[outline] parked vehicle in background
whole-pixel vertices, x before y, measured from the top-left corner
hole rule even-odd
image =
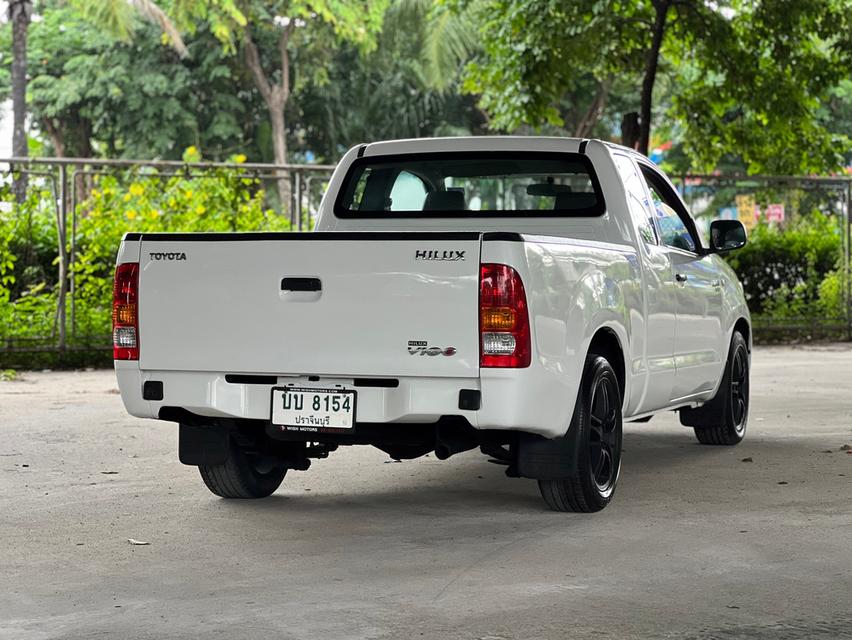
[[[743,439],[747,425],[751,327],[741,285],[718,254],[744,246],[746,233],[739,221],[714,221],[705,241],[670,181],[645,157],[625,148],[594,140],[518,137],[491,137],[391,141],[358,146],[344,155],[331,180],[313,233],[126,234],[118,253],[114,313],[115,365],[123,402],[132,415],[180,423],[179,459],[198,468],[210,491],[225,498],[259,498],[275,492],[288,470],[304,470],[342,445],[370,444],[401,460],[433,452],[441,459],[476,447],[507,466],[507,475],[537,479],[545,502],[555,510],[598,511],[611,501],[621,470],[622,422],[647,420],[656,412],[676,410],[702,443],[733,445]]]

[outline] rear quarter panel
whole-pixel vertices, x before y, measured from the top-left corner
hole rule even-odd
[[[590,343],[597,330],[605,326],[616,335],[625,353],[626,389],[624,406],[630,405],[633,387],[629,364],[634,344],[630,337],[637,331],[644,331],[643,323],[640,267],[636,251],[631,246],[559,238],[526,236],[524,242],[484,242],[481,261],[508,264],[517,269],[524,283],[529,307],[533,354],[531,366],[527,370],[481,369],[483,404],[479,420],[479,427],[506,428],[510,426],[553,437],[564,434],[569,426]]]

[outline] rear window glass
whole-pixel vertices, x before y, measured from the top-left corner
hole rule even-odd
[[[340,217],[363,218],[426,217],[559,216],[594,216],[602,214],[605,208],[599,183],[588,158],[580,154],[558,153],[445,153],[414,155],[384,156],[356,160],[349,171],[335,205],[335,213]]]

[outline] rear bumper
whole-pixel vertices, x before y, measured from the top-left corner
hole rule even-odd
[[[357,422],[369,423],[427,424],[436,422],[445,416],[461,416],[476,429],[516,430],[552,437],[566,433],[577,387],[566,386],[566,380],[536,375],[537,367],[519,370],[489,370],[482,378],[452,378],[400,377],[396,387],[355,386],[353,378],[324,378],[320,381],[311,381],[306,377],[278,376],[275,383],[252,384],[228,382],[225,373],[140,370],[137,362],[115,361],[115,368],[123,403],[130,414],[141,418],[159,418],[163,407],[183,409],[197,415],[216,418],[236,418],[269,421],[271,415],[271,387],[289,384],[324,387],[337,384],[357,389]],[[460,409],[460,394],[462,390],[480,391],[481,401],[479,410]],[[147,400],[142,397],[145,382],[162,382],[162,400]]]

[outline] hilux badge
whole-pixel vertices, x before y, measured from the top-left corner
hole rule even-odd
[[[415,255],[415,260],[442,261],[464,261],[466,251],[450,250],[416,250]]]

